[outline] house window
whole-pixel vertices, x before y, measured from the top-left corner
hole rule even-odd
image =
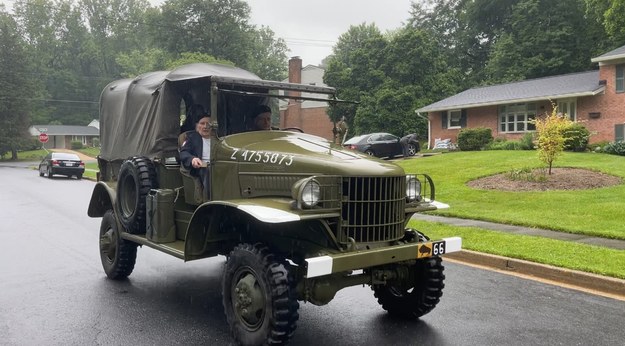
[[[461,126],[461,122],[462,114],[461,110],[450,110],[449,113],[447,128],[460,128]]]
[[[535,131],[535,126],[532,122],[536,117],[536,103],[524,103],[522,104],[516,104],[500,106],[499,117],[500,132],[522,132]]]
[[[72,135],[72,141],[75,142],[80,142],[84,145],[88,144],[87,143],[87,137],[85,136],[78,136],[74,135],[73,137]]]
[[[559,100],[557,105],[558,109],[557,108],[558,113],[566,114],[569,119],[573,121],[577,121],[576,114],[576,100],[574,99],[562,99],[564,100]]]
[[[616,79],[615,83],[616,87],[616,92],[618,93],[625,92],[625,64],[621,64],[616,66]]]

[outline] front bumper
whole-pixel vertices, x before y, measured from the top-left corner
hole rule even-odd
[[[442,255],[448,253],[460,251],[462,242],[460,237],[441,238],[441,240],[406,244],[386,247],[363,251],[333,254],[305,259],[307,263],[306,276],[308,278],[317,277],[345,271],[367,268],[387,264]]]

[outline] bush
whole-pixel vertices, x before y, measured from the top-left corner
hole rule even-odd
[[[596,142],[592,144],[589,144],[588,146],[590,150],[598,153],[605,152],[604,148],[611,142],[607,141],[599,141],[601,142]]]
[[[100,142],[99,138],[93,138],[92,141],[92,146],[98,148],[96,147],[100,147]]]
[[[458,146],[460,150],[465,151],[472,151],[481,150],[485,148],[489,143],[493,141],[492,130],[489,128],[472,128],[461,130],[458,135]]]
[[[579,123],[571,123],[564,131],[564,150],[569,151],[581,152],[586,151],[588,144],[590,133],[586,127]]]
[[[521,146],[519,142],[513,141],[499,140],[495,140],[487,145],[485,148],[487,150],[521,150]]]
[[[533,169],[528,167],[524,167],[519,169],[513,169],[505,175],[511,180],[514,181],[540,182],[544,182],[547,180],[545,169]]]
[[[619,142],[615,142],[607,144],[603,149],[604,152],[610,154],[616,155],[625,156],[625,141],[617,141]]]
[[[520,149],[523,150],[533,150],[535,149],[534,140],[534,133],[532,132],[526,132],[522,138],[519,143],[520,145]]]
[[[83,147],[83,145],[81,141],[72,141],[71,144],[71,149],[73,150],[82,149]]]

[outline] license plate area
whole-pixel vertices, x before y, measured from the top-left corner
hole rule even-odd
[[[442,255],[446,253],[446,240],[439,240],[441,241],[430,242],[424,243],[419,245],[417,251],[417,258],[424,258]]]

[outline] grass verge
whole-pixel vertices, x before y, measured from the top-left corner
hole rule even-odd
[[[463,239],[463,248],[469,250],[519,259],[602,275],[625,279],[625,251],[605,248],[596,246],[532,236],[507,234],[473,227],[460,227],[437,223],[415,220],[411,220],[408,226],[421,231],[432,239],[439,239],[444,237],[459,236]]]

